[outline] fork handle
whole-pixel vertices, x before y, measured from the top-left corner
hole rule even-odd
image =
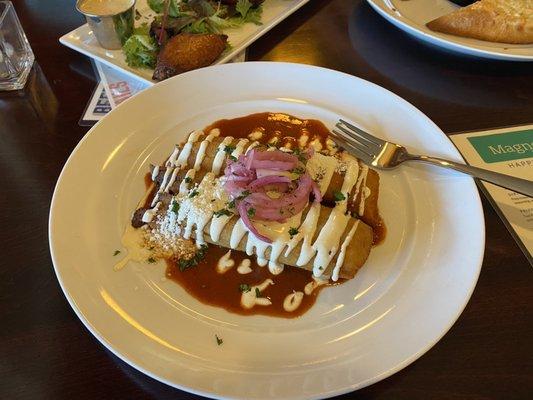
[[[532,181],[494,172],[488,170],[454,162],[452,161],[438,158],[419,155],[414,155],[408,154],[405,160],[414,161],[420,161],[447,168],[453,169],[472,176],[519,193],[529,197],[533,197],[533,181]]]

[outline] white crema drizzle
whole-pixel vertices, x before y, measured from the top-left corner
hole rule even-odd
[[[366,194],[370,195],[370,190],[366,186],[366,180],[368,173],[369,168],[363,163],[361,167],[361,172],[358,178],[355,188],[354,194],[352,198],[352,202],[355,203],[360,191],[362,190],[361,201],[359,205],[358,211],[358,215],[361,216],[364,214],[364,203],[366,198]]]
[[[292,312],[296,310],[301,304],[304,296],[303,292],[298,291],[290,294],[286,296],[284,300],[283,305],[284,310],[288,312]]]
[[[242,275],[247,274],[252,272],[251,264],[251,260],[246,258],[244,259],[243,259],[237,268],[237,272]]]
[[[233,141],[233,137],[227,135],[219,145],[213,161],[212,167],[212,171],[217,177],[220,173],[221,168],[225,159],[226,159],[227,154],[225,150],[226,146],[230,145]]]
[[[191,183],[193,180],[195,176],[196,170],[192,169],[191,169],[189,170],[188,170],[184,178],[180,184],[179,191],[179,195],[184,195],[188,193],[190,189],[191,185]]]
[[[339,243],[343,233],[351,217],[347,212],[347,207],[348,197],[357,181],[359,173],[359,169],[357,160],[343,152],[342,156],[343,160],[346,164],[346,171],[341,189],[341,193],[344,195],[344,199],[336,202],[336,206],[332,209],[327,221],[313,245],[316,252],[315,258],[313,264],[313,275],[317,277],[321,276],[339,249]],[[344,257],[345,250],[338,255]],[[338,278],[338,272],[335,280],[332,275],[332,280],[336,281]]]
[[[275,284],[271,279],[267,279],[260,284],[255,286],[251,286],[250,290],[241,294],[241,306],[246,309],[252,309],[255,305],[268,306],[272,304],[269,298],[263,297],[257,297],[257,290],[261,292],[267,289],[269,286]]]
[[[311,295],[314,290],[323,285],[327,284],[327,280],[323,278],[312,278],[314,279],[305,285],[304,289],[304,293],[307,295]]]
[[[366,176],[369,168],[364,165],[360,168],[357,160],[343,152],[342,161],[346,167],[341,191],[346,198],[336,204],[313,244],[312,240],[316,232],[321,209],[320,204],[315,202],[311,204],[303,221],[301,212],[283,223],[272,221],[254,221],[254,225],[259,232],[274,239],[272,243],[266,243],[251,233],[240,218],[236,221],[230,236],[230,249],[236,249],[247,234],[245,249],[247,254],[257,256],[257,263],[261,266],[268,266],[271,273],[276,275],[282,272],[284,267],[278,260],[283,253],[287,258],[302,240],[303,244],[296,265],[301,267],[313,260],[313,275],[318,278],[322,275],[339,250],[331,278],[336,281],[344,261],[346,249],[357,229],[358,222],[356,222],[342,243],[341,238],[351,217],[347,213],[348,196],[355,186],[354,201],[358,192],[362,190],[361,203],[358,208],[361,215],[364,211],[364,200],[369,194],[369,190],[366,186]],[[205,244],[204,229],[210,221],[209,234],[213,242],[218,242],[224,228],[233,216],[222,215],[215,217],[213,212],[225,208],[229,199],[223,188],[223,178],[217,178],[227,156],[226,147],[233,142],[234,137],[225,137],[219,145],[212,164],[212,172],[206,174],[197,187],[193,189],[184,179],[181,183],[179,193],[174,199],[181,204],[175,221],[179,224],[184,224],[183,237],[188,240],[196,230],[197,245]],[[194,144],[202,135],[201,130],[191,134],[182,151],[176,148],[166,163],[166,169],[160,189],[168,191],[181,167],[186,165]],[[316,152],[306,165],[312,178],[319,180],[319,189],[323,195],[330,184],[333,175],[339,166],[339,160]],[[194,163],[195,167],[201,166],[208,144],[221,133],[213,129],[201,144]],[[237,157],[260,144],[256,141],[251,142],[247,139],[239,139],[231,155]],[[152,210],[147,210],[143,216],[143,221],[150,222],[157,212],[160,202],[157,202]],[[195,174],[195,168],[191,168],[186,175],[187,181],[192,181]],[[299,232],[291,237],[288,232],[291,227],[297,227]],[[198,191],[198,195],[190,197],[192,189]]]
[[[278,262],[279,257],[285,248],[289,237],[288,231],[291,227],[299,225],[301,213],[282,223],[271,221],[255,221],[255,227],[260,233],[269,237],[277,238],[271,243],[264,242],[251,233],[240,218],[235,224],[230,237],[230,247],[235,250],[246,234],[248,234],[245,249],[247,255],[256,255],[258,265],[263,266],[268,265],[269,270],[273,275],[277,275],[284,271],[284,265]],[[266,252],[270,248],[270,254],[267,260]]]
[[[206,139],[201,142],[195,161],[193,168],[193,169],[197,170],[200,169],[202,163],[204,158],[205,158],[205,155],[207,148],[214,138],[219,136],[220,134],[220,130],[218,129],[212,129]]]
[[[235,148],[231,154],[231,156],[237,158],[242,154],[243,154],[245,145],[250,141],[247,139],[240,139],[237,144]]]
[[[228,250],[219,260],[217,263],[216,269],[218,273],[223,274],[225,273],[232,268],[235,264],[234,260],[232,259],[231,258],[231,250]]]
[[[159,196],[160,194],[168,191],[174,182],[179,171],[182,167],[186,165],[194,144],[203,134],[203,131],[195,131],[189,135],[187,142],[181,151],[180,150],[179,146],[176,146],[165,164],[166,168],[164,176],[159,189],[152,201],[151,206],[152,208],[148,210],[143,214],[142,221],[147,223],[151,223],[160,206]],[[153,173],[151,178],[155,179],[159,172],[159,167],[157,167],[157,173]]]
[[[182,151],[180,153],[176,162],[176,165],[181,167],[187,165],[187,162],[192,150],[193,146],[202,135],[204,134],[203,131],[194,131],[194,132],[190,134],[188,139],[184,146]]]
[[[180,205],[176,221],[179,225],[185,223],[185,227],[183,237],[187,239],[191,238],[194,229],[196,232],[196,241],[198,245],[205,244],[204,235],[204,230],[208,223],[212,220],[214,212],[223,208],[229,200],[220,183],[220,179],[215,178],[215,176],[212,172],[208,172],[197,187],[184,194],[178,194],[175,199]],[[196,190],[198,194],[193,196],[192,190]]]
[[[151,177],[152,181],[155,181],[159,173],[160,168],[159,165],[155,165],[153,170],[152,173]]]

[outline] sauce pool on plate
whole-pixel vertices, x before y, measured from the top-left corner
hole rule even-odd
[[[352,159],[346,159],[330,138],[328,128],[318,120],[297,118],[286,114],[266,112],[217,121],[201,131],[192,131],[186,143],[176,146],[165,165],[154,165],[151,172],[145,176],[146,194],[132,220],[133,227],[145,230],[130,232],[148,235],[150,241],[146,248],[158,258],[167,260],[166,277],[177,283],[200,302],[243,315],[259,314],[287,318],[298,317],[311,308],[322,288],[340,284],[354,275],[338,273],[344,264],[346,250],[361,221],[353,215],[369,219],[373,230],[363,238],[360,251],[353,247],[348,268],[359,269],[358,256],[383,240],[386,231],[377,208],[378,179],[376,173],[372,184],[367,180],[369,168]],[[305,149],[313,148],[305,167],[309,171],[318,168],[315,182],[327,181],[322,189],[323,203],[316,203],[299,223],[290,218],[275,225],[278,248],[268,249],[275,254],[285,251],[278,244],[289,245],[285,257],[295,248],[288,243],[292,240],[316,241],[311,248],[322,257],[316,264],[302,268],[290,265],[304,265],[290,259],[277,262],[279,255],[267,259],[266,246],[249,233],[246,241],[247,252],[255,254],[249,257],[239,244],[244,233],[233,213],[220,191],[220,174],[227,156],[236,159],[235,154],[245,154],[247,145],[263,145],[263,152],[275,150],[301,155]],[[327,265],[333,242],[326,246],[321,234],[310,233],[306,220],[311,219],[317,224],[322,211],[326,217],[320,224],[322,231],[333,232],[330,236],[336,237],[346,231],[344,239],[338,237],[339,262],[324,275],[322,265]],[[337,219],[347,220],[342,232],[331,228]],[[277,229],[280,224],[290,225],[295,222],[295,232]],[[343,202],[327,191],[330,185],[340,192]],[[231,221],[230,231],[222,232]],[[351,208],[346,208],[349,195]]]
[[[166,276],[179,284],[190,294],[203,303],[225,309],[230,312],[245,315],[251,315],[258,314],[289,318],[297,317],[305,313],[314,304],[321,289],[333,284],[329,283],[314,287],[312,292],[310,283],[314,282],[310,271],[297,268],[287,267],[281,275],[272,275],[267,267],[261,267],[254,261],[254,257],[249,257],[244,253],[232,250],[230,258],[234,264],[224,272],[217,271],[217,263],[228,253],[228,249],[212,245],[207,252],[205,258],[197,265],[182,272],[176,262],[167,259],[167,267]],[[270,279],[274,284],[268,284],[265,290],[260,290],[260,297],[271,301],[269,306],[255,304],[252,308],[245,308],[241,303],[243,295],[248,293],[248,297],[256,297],[254,287]],[[290,305],[295,306],[299,298],[301,300],[298,306],[293,310]],[[242,268],[243,260],[245,265],[250,263],[249,268]],[[294,299],[287,297],[295,294]],[[342,280],[334,284],[342,284]]]

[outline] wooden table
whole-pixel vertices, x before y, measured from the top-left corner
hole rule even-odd
[[[88,129],[77,124],[95,85],[94,74],[87,58],[60,45],[57,38],[83,23],[83,18],[74,11],[73,0],[14,0],[16,8],[38,62],[26,91],[0,94],[0,185],[2,266],[0,272],[0,399],[190,399],[198,397],[178,391],[145,376],[116,358],[87,331],[67,303],[54,274],[48,246],[47,229],[49,206],[55,183],[66,158]],[[401,96],[423,111],[447,133],[533,122],[533,64],[478,60],[446,53],[415,41],[384,21],[363,1],[337,0],[313,0],[250,47],[248,59],[297,62],[323,66],[345,72],[376,83]],[[487,235],[485,257],[479,282],[468,305],[458,321],[436,346],[414,363],[390,378],[342,398],[387,399],[525,399],[533,393],[533,312],[533,275],[529,264],[488,202],[484,200]]]

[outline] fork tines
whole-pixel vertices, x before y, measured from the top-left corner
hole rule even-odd
[[[339,145],[347,150],[366,163],[371,163],[377,153],[378,155],[382,146],[385,142],[382,140],[373,136],[352,124],[340,119],[336,125],[336,129],[332,131],[334,135],[332,139]]]
[[[353,141],[348,141],[342,133],[334,129],[332,139],[337,145],[346,150],[357,158],[368,164],[371,163],[372,159],[371,155],[367,153],[359,148],[352,145]]]

